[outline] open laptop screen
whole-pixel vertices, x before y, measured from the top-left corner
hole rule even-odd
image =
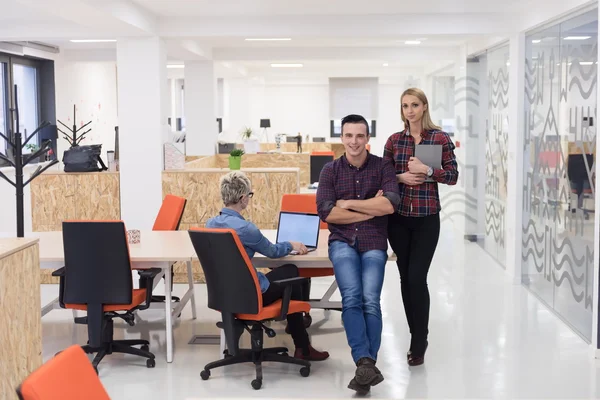
[[[320,220],[318,214],[285,212],[283,210],[280,214],[276,242],[279,243],[287,241],[294,241],[303,243],[306,246],[316,248],[318,243],[320,224]]]

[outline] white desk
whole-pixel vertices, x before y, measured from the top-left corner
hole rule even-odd
[[[161,268],[161,272],[155,279],[155,286],[164,275],[165,293],[166,332],[167,350],[167,362],[173,362],[173,319],[178,316],[185,305],[191,300],[192,313],[194,320],[196,316],[196,306],[194,294],[194,286],[191,262],[195,252],[187,231],[141,231],[140,244],[130,244],[129,248],[132,267],[136,269],[155,268]],[[64,253],[62,232],[58,231],[38,232],[26,233],[26,237],[39,238],[40,264],[42,269],[58,269],[64,265]],[[176,306],[172,309],[171,272],[173,263],[179,261],[186,262],[189,288]],[[42,316],[58,306],[58,298],[42,308]]]

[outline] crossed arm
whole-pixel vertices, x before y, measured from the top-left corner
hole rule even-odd
[[[394,168],[390,163],[386,163],[383,169],[382,189],[379,190],[375,197],[363,200],[336,200],[334,188],[333,175],[331,168],[323,169],[319,182],[319,187],[317,193],[317,199],[318,211],[321,219],[328,223],[341,224],[348,224],[365,221],[375,217],[391,214],[397,209],[399,201],[399,197]]]

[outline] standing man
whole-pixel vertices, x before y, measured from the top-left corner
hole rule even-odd
[[[375,365],[381,340],[382,322],[380,299],[387,259],[387,215],[396,212],[400,201],[399,192],[393,165],[379,157],[371,154],[365,149],[369,139],[369,129],[367,121],[361,115],[348,115],[342,121],[342,142],[345,148],[345,155],[325,165],[320,175],[317,193],[317,205],[320,218],[329,224],[329,255],[342,298],[342,317],[348,342],[357,370],[348,387],[363,395],[369,392],[370,388],[384,380],[383,376]]]

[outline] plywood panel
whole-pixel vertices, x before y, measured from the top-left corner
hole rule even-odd
[[[260,173],[254,172],[249,174],[252,184],[252,188],[255,193],[252,204],[252,219],[255,224],[262,228],[264,224],[277,224],[281,203],[281,198],[284,193],[299,193],[299,188],[298,175],[293,173]],[[254,199],[261,199],[255,202]]]
[[[242,157],[242,169],[249,168],[300,168],[300,183],[301,187],[307,187],[310,183],[310,155],[307,153],[298,154],[276,153],[271,153],[267,154],[244,154]],[[228,161],[229,155],[225,154],[219,154],[190,162],[186,164],[186,168],[229,168]]]
[[[4,258],[0,259],[0,322],[0,376],[0,399],[16,399],[15,389],[27,376],[42,364],[42,354],[41,331],[39,276],[39,256],[38,243]]]
[[[63,220],[70,219],[76,217],[74,195],[76,190],[77,182],[74,176],[64,174],[60,175],[49,175],[43,174],[35,179],[30,183],[31,187],[32,221],[32,231],[41,231],[40,226],[60,226]]]
[[[181,222],[185,224],[204,224],[207,219],[218,214],[221,208],[220,196],[219,179],[226,171],[220,173],[192,172],[175,173],[173,172],[163,172],[163,196],[167,194],[172,194],[186,198],[187,202],[183,217]]]
[[[76,218],[86,220],[120,220],[120,178],[118,174],[94,174],[92,175],[80,174],[76,176],[78,186],[75,195],[75,200]]]

